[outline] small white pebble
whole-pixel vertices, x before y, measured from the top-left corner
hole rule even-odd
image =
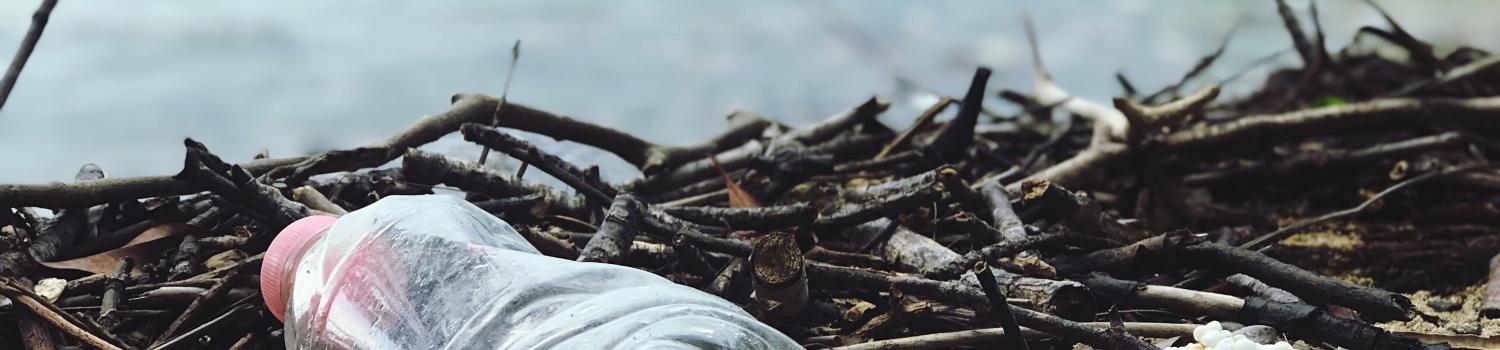
[[[39,281],[35,284],[34,291],[36,294],[46,299],[50,302],[56,302],[65,289],[67,281],[59,278],[47,278]]]
[[[1269,345],[1259,344],[1243,335],[1233,333],[1223,329],[1219,322],[1215,321],[1194,328],[1193,335],[1197,343],[1179,347],[1170,347],[1165,350],[1295,350],[1290,344],[1284,341]]]
[[[1237,334],[1233,340],[1232,350],[1262,350],[1262,345],[1255,342],[1245,337]]]
[[[1221,325],[1218,321],[1212,321],[1207,324],[1196,327],[1193,331],[1193,336],[1195,340],[1201,342],[1208,334],[1216,332],[1223,329]]]

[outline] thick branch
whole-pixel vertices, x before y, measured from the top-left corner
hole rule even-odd
[[[199,184],[219,196],[241,205],[270,220],[267,224],[273,232],[297,220],[310,215],[309,209],[301,204],[287,199],[275,188],[257,181],[253,175],[238,166],[224,163],[219,157],[209,152],[203,144],[186,138],[187,153],[183,170],[174,178]]]
[[[1335,168],[1387,158],[1398,157],[1436,149],[1460,145],[1465,141],[1459,132],[1450,132],[1442,134],[1427,136],[1381,144],[1359,149],[1347,150],[1329,150],[1312,153],[1304,153],[1255,166],[1242,167],[1211,171],[1188,176],[1183,179],[1184,184],[1198,185],[1231,181],[1243,181],[1247,180],[1260,181],[1284,179],[1306,176],[1307,171],[1322,168]]]
[[[1437,120],[1448,120],[1490,127],[1500,118],[1500,97],[1484,97],[1480,98],[1406,98],[1384,99],[1296,111],[1282,114],[1247,116],[1223,123],[1195,127],[1163,135],[1153,136],[1149,142],[1164,151],[1202,149],[1261,136],[1289,137],[1355,130],[1363,130],[1409,126],[1426,126]]]
[[[782,134],[764,143],[752,141],[731,150],[721,152],[714,157],[722,166],[725,171],[735,171],[750,165],[752,159],[764,153],[766,149],[779,149],[798,145],[815,147],[819,144],[832,139],[838,134],[852,129],[856,126],[870,122],[889,107],[888,103],[873,97],[860,105],[825,119],[810,127]],[[689,163],[635,180],[623,187],[641,193],[650,194],[662,191],[668,187],[689,183],[716,175],[717,171],[706,158]],[[694,157],[704,157],[706,154],[698,154]]]
[[[806,306],[808,299],[808,280],[804,269],[805,261],[793,235],[788,233],[773,233],[763,238],[758,242],[749,258],[756,298],[765,310],[766,314],[775,317],[785,317],[793,315]]]
[[[403,159],[402,173],[408,180],[429,185],[444,184],[496,198],[504,198],[542,194],[549,206],[549,212],[573,216],[583,216],[587,211],[581,197],[575,195],[560,193],[548,187],[532,184],[476,166],[471,162],[461,162],[439,155],[417,150],[410,150]]]
[[[1242,273],[1291,292],[1310,301],[1327,302],[1344,306],[1360,311],[1363,317],[1373,321],[1410,320],[1413,308],[1411,302],[1402,295],[1370,287],[1360,286],[1323,276],[1280,261],[1251,250],[1211,243],[1201,243],[1185,247],[1187,253],[1201,262],[1216,265],[1220,268]]]
[[[971,305],[987,302],[982,293],[972,286],[954,281],[939,281],[920,278],[900,276],[871,271],[824,264],[813,262],[806,267],[812,281],[831,284],[839,284],[843,288],[853,285],[876,290],[884,290],[893,286],[904,292],[967,305]],[[1091,327],[1054,316],[1011,305],[1011,311],[1021,325],[1104,349],[1158,349],[1126,333]]]
[[[938,271],[926,275],[931,278],[946,279],[957,277],[966,270],[966,266],[973,266],[974,263],[1012,256],[1023,251],[1045,247],[1066,244],[1096,246],[1108,243],[1102,242],[1100,238],[1068,233],[1029,236],[1023,240],[998,243],[969,252],[960,260]]]
[[[610,263],[624,265],[631,243],[636,235],[641,217],[642,204],[631,194],[626,193],[615,197],[613,202],[597,232],[589,241],[579,256],[578,261]]]
[[[934,153],[945,162],[955,162],[961,160],[965,152],[973,144],[974,132],[983,102],[986,85],[992,70],[980,66],[974,74],[969,89],[962,102],[958,113],[928,146],[929,152]]]
[[[611,202],[618,192],[610,185],[590,176],[581,169],[554,155],[542,151],[530,143],[492,128],[477,124],[469,123],[460,127],[465,139],[494,149],[533,166],[553,176],[591,199],[600,203]]]
[[[148,176],[144,177],[111,178],[65,183],[8,185],[0,185],[0,207],[30,207],[60,208],[82,206],[142,198],[190,194],[203,191],[203,187],[168,176]],[[236,165],[255,175],[263,174],[274,168],[300,162],[306,158],[295,158],[259,160]]]
[[[725,226],[734,229],[764,231],[804,225],[812,222],[817,217],[817,209],[805,203],[794,203],[794,204],[765,207],[745,208],[701,207],[666,207],[660,209],[683,220],[705,225]]]

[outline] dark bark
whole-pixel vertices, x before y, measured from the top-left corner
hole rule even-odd
[[[469,123],[460,127],[465,139],[480,144],[501,152],[537,168],[568,185],[591,200],[600,203],[612,202],[618,191],[612,186],[589,176],[582,170],[554,155],[542,151],[530,143],[513,136],[479,124]]]
[[[1075,321],[1084,321],[1094,319],[1096,309],[1088,288],[1078,282],[1023,276],[997,268],[991,268],[990,272],[1003,293],[1011,298],[1019,298],[1029,302],[1029,309]],[[971,272],[960,277],[963,282],[979,285],[978,275]]]
[[[143,177],[110,178],[88,181],[78,181],[67,183],[34,184],[26,185],[0,185],[0,207],[27,207],[62,208],[77,207],[151,197],[182,195],[200,192],[206,190],[201,186],[169,176],[147,176]],[[260,175],[276,167],[296,163],[304,158],[297,158],[258,160],[237,165],[254,175]]]
[[[189,234],[183,237],[171,259],[173,265],[168,272],[168,280],[175,280],[193,276],[203,272],[201,266],[203,249],[198,242],[196,236]]]
[[[153,348],[160,345],[165,341],[172,338],[184,326],[198,318],[200,312],[204,312],[207,307],[226,295],[233,286],[233,281],[238,277],[239,271],[235,269],[229,271],[212,286],[196,298],[187,307],[152,343]]]
[[[1072,245],[1082,245],[1094,247],[1113,245],[1113,243],[1096,238],[1077,234],[1064,233],[1060,234],[1049,234],[1030,236],[1023,240],[1014,242],[1003,242],[983,247],[965,254],[963,258],[939,270],[925,275],[930,278],[945,279],[955,278],[967,269],[963,266],[971,266],[975,263],[982,261],[990,261],[1000,258],[1009,257],[1026,250],[1036,249],[1067,244]]]
[[[1275,302],[1259,297],[1249,297],[1238,318],[1244,321],[1265,324],[1280,330],[1310,335],[1327,342],[1344,348],[1355,349],[1390,350],[1404,350],[1425,349],[1420,341],[1404,336],[1393,334],[1380,328],[1351,319],[1334,316],[1311,305]]]
[[[1056,269],[1059,275],[1065,276],[1093,271],[1103,271],[1124,268],[1133,268],[1138,269],[1150,267],[1150,265],[1164,262],[1169,265],[1187,265],[1198,264],[1202,262],[1180,262],[1186,259],[1183,255],[1185,246],[1196,244],[1204,240],[1203,236],[1190,234],[1184,231],[1177,231],[1134,242],[1126,246],[1096,251],[1085,255],[1068,257],[1069,256],[1056,257],[1049,261]]]
[[[771,233],[756,243],[753,251],[749,258],[750,269],[756,298],[766,314],[773,317],[785,317],[793,315],[802,310],[808,300],[808,289],[807,277],[804,271],[804,258],[792,234],[784,233]]]
[[[118,313],[122,300],[124,291],[130,279],[130,272],[133,266],[132,258],[124,257],[121,261],[115,272],[106,279],[97,321],[106,330],[111,330],[118,326],[123,317]]]
[[[1394,320],[1408,320],[1412,317],[1413,307],[1412,302],[1402,295],[1369,287],[1356,285],[1317,274],[1280,261],[1251,250],[1205,242],[1185,247],[1185,252],[1201,264],[1207,264],[1215,268],[1242,273],[1293,293],[1311,302],[1325,302],[1340,305],[1360,311],[1362,318],[1376,322]]]
[[[1346,150],[1330,150],[1313,153],[1305,153],[1252,166],[1215,170],[1190,175],[1183,178],[1183,183],[1187,185],[1202,185],[1227,182],[1243,183],[1249,181],[1283,181],[1297,179],[1320,169],[1338,168],[1388,158],[1399,157],[1429,151],[1434,149],[1452,147],[1460,145],[1465,141],[1459,132],[1450,132],[1441,134],[1421,137],[1380,144],[1360,149]]]
[[[1118,217],[1104,210],[1098,202],[1082,192],[1072,192],[1057,184],[1046,181],[1032,181],[1023,184],[1023,200],[1045,219],[1058,221],[1079,232],[1121,242],[1133,242],[1151,237],[1148,232],[1121,224]]]
[[[806,203],[792,203],[794,204],[749,208],[699,207],[662,207],[661,210],[678,218],[699,224],[721,226],[739,230],[754,230],[758,231],[779,229],[809,224],[815,219],[818,213],[817,209]]]
[[[1301,110],[1280,114],[1247,116],[1208,127],[1197,127],[1151,137],[1148,142],[1152,143],[1156,152],[1211,150],[1216,146],[1266,135],[1282,138],[1361,130],[1373,130],[1430,125],[1433,121],[1447,121],[1465,125],[1492,125],[1500,111],[1500,97],[1478,97],[1474,98],[1391,98]]]
[[[841,284],[840,288],[856,287],[879,290],[893,286],[904,292],[967,305],[972,305],[987,302],[982,293],[971,286],[951,281],[939,281],[919,278],[898,276],[877,272],[816,263],[810,263],[807,269],[813,284]],[[1021,325],[1067,339],[1081,342],[1101,349],[1157,349],[1156,347],[1121,331],[1090,327],[1068,320],[1012,305],[1008,307]]]
[[[183,170],[173,178],[198,184],[217,195],[251,210],[268,220],[266,223],[271,231],[276,232],[292,222],[310,215],[310,211],[304,206],[286,198],[275,188],[257,181],[253,175],[237,165],[225,164],[219,157],[209,152],[204,145],[191,139],[186,139],[187,153]]]
[[[774,150],[790,147],[817,145],[859,125],[871,122],[877,116],[888,108],[889,104],[876,98],[872,98],[858,106],[825,119],[814,126],[785,133],[763,143],[750,142],[733,150],[719,153],[715,158],[722,166],[725,171],[734,171],[749,166],[753,158],[762,154],[768,148]],[[638,193],[653,194],[671,187],[693,182],[715,176],[717,172],[706,159],[681,165],[671,170],[665,170],[659,174],[649,174],[644,178],[623,186]],[[700,158],[705,155],[695,155]]]
[[[641,217],[642,204],[633,195],[626,193],[615,197],[613,202],[597,232],[584,248],[577,261],[624,264],[631,245],[636,235]]]
[[[470,162],[460,162],[440,155],[412,149],[403,159],[402,171],[408,180],[429,185],[445,184],[495,198],[504,198],[522,196],[542,195],[547,203],[548,213],[580,217],[586,217],[587,207],[580,196],[561,193],[547,187],[528,183],[512,177],[477,167]]]
[[[974,132],[985,96],[985,88],[992,71],[988,68],[980,67],[975,72],[968,90],[961,104],[957,114],[928,146],[928,153],[935,154],[939,160],[949,163],[956,162],[962,159],[966,152],[973,143]]]
[[[993,315],[1001,324],[1005,332],[1009,348],[1026,350],[1030,348],[1021,334],[1020,326],[1011,312],[1007,299],[987,264],[981,262],[976,265],[972,272],[977,276],[978,284],[988,300],[988,308]]]
[[[813,222],[813,226],[820,229],[830,229],[847,227],[884,217],[890,217],[919,206],[928,205],[938,200],[946,189],[942,184],[934,184],[930,186],[918,188],[907,192],[894,193],[870,199],[857,199],[850,196],[841,196],[836,204],[832,204],[820,210],[819,217]]]

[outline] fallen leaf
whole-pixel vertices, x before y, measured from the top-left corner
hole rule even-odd
[[[84,271],[99,274],[111,274],[116,269],[123,258],[129,257],[138,263],[133,269],[132,274],[141,273],[140,266],[160,258],[160,253],[166,249],[173,247],[178,240],[174,239],[187,234],[198,234],[207,233],[204,229],[182,223],[166,223],[149,228],[122,246],[108,251],[80,258],[54,262],[38,262],[44,266],[55,269]]]
[[[725,183],[727,188],[730,206],[732,208],[756,208],[762,206],[753,196],[742,188],[731,179],[726,171],[723,169],[714,156],[709,156],[708,158],[711,164],[721,175]]]

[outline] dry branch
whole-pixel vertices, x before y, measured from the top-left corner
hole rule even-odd
[[[641,219],[642,204],[632,194],[626,193],[615,197],[599,229],[585,247],[579,257],[578,261],[625,264],[625,259],[638,230],[638,226]]]
[[[1460,124],[1492,128],[1500,117],[1500,97],[1480,97],[1476,98],[1399,98],[1383,99],[1295,111],[1281,114],[1246,116],[1227,122],[1209,125],[1200,124],[1183,130],[1151,137],[1147,142],[1158,148],[1158,152],[1195,149],[1210,149],[1214,146],[1266,136],[1283,137],[1302,136],[1362,130],[1372,130],[1419,126],[1436,121],[1448,121]]]
[[[40,5],[32,17],[31,24],[3,78],[0,82],[0,109],[2,109],[17,82],[21,72],[39,41],[49,20],[50,16],[58,1],[54,0],[42,0]]]
[[[10,185],[0,185],[0,207],[26,207],[61,208],[83,206],[142,198],[190,194],[205,191],[203,187],[189,182],[176,179],[170,176],[148,176],[144,177],[109,178],[90,181],[80,181],[65,183]],[[296,158],[258,160],[236,165],[254,175],[261,175],[274,168],[297,163],[306,158]]]

